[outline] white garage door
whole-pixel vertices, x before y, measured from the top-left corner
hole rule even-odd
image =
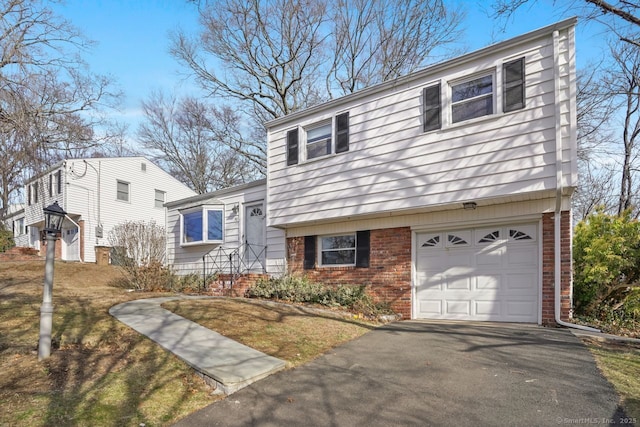
[[[416,285],[416,308],[415,313],[417,318],[520,322],[538,322],[538,257],[537,224],[507,226],[417,234]]]

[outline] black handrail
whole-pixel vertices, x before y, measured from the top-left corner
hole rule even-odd
[[[242,245],[234,249],[222,246],[216,247],[203,256],[203,288],[206,289],[207,279],[216,275],[229,274],[232,288],[236,279],[241,275],[249,273],[265,273],[266,269],[265,262],[267,246],[256,245],[246,242]]]

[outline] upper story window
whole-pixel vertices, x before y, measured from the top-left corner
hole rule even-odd
[[[288,131],[286,137],[287,151],[287,165],[293,165],[298,164],[300,160],[309,160],[321,157],[335,153],[339,153],[349,151],[349,112],[339,114],[330,120],[316,123],[303,128],[299,127]]]
[[[306,130],[306,158],[311,159],[326,155],[331,154],[332,144],[332,125],[330,121],[313,127]]]
[[[117,200],[126,201],[127,203],[130,199],[130,184],[127,182],[122,181],[118,180],[117,183]]]
[[[14,237],[17,237],[23,235],[27,233],[27,228],[25,225],[25,220],[24,218],[20,218],[14,221],[13,222],[13,227]]]
[[[493,98],[493,75],[488,75],[451,86],[451,111],[452,123],[456,123],[462,121],[493,114],[493,107],[494,103]]]
[[[164,207],[165,199],[165,194],[167,194],[163,191],[155,189],[155,193],[154,206],[158,208],[162,208]]]
[[[34,183],[27,186],[27,194],[28,204],[30,205],[38,203],[38,183]]]
[[[186,210],[180,213],[181,221],[181,245],[214,244],[223,242],[224,221],[223,220],[224,216],[222,207],[200,206],[196,208]]]
[[[495,71],[490,71],[483,75],[473,77],[464,81],[450,82],[447,93],[442,91],[443,86],[439,83],[431,85],[423,89],[423,128],[425,132],[442,128],[443,122],[454,124],[500,112],[496,99],[499,90],[502,95],[502,112],[509,112],[524,108],[526,103],[525,88],[525,57],[502,64],[502,77],[499,88]],[[450,104],[450,114],[448,115],[444,106]],[[442,97],[450,97],[444,101]]]
[[[61,170],[59,170],[54,173],[49,175],[49,196],[52,196],[56,194],[61,194],[62,190],[61,174]]]

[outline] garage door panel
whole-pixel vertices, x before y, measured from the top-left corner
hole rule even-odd
[[[428,316],[433,317],[437,317],[443,315],[442,306],[443,308],[442,300],[419,300],[419,313]]]
[[[537,265],[537,246],[535,247],[519,247],[515,248],[511,247],[507,249],[507,261],[509,265],[514,266],[532,266]]]
[[[500,308],[500,303],[493,300],[486,300],[482,301],[475,300],[475,314],[479,316],[489,316],[494,317],[499,316],[501,311]]]
[[[476,265],[479,267],[492,267],[499,268],[502,264],[504,256],[504,248],[491,248],[477,254],[476,257]]]
[[[471,290],[471,278],[467,276],[461,277],[448,277],[446,280],[446,290],[450,291],[463,290]]]
[[[506,287],[507,291],[511,294],[520,294],[533,295],[537,294],[537,274],[532,272],[533,273],[514,273],[506,274]]]
[[[467,300],[446,300],[445,303],[446,310],[445,315],[462,316],[469,316],[471,313],[470,308],[471,310],[471,302]]]
[[[440,233],[417,234],[418,242],[431,239],[440,243],[430,246],[418,246],[416,257],[416,317],[423,318],[523,322],[537,322],[539,307],[539,248],[536,236],[537,224],[495,227],[480,230],[444,231]]]
[[[480,275],[476,277],[476,289],[481,290],[496,290],[500,289],[502,277],[499,275],[491,275],[493,276],[485,275]]]

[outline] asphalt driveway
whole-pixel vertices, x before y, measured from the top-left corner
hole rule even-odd
[[[622,414],[618,408],[618,397],[611,386],[600,374],[590,353],[569,330],[543,328],[531,325],[408,321],[389,324],[335,349],[304,366],[273,375],[219,401],[179,422],[178,426],[415,426],[431,425],[516,426],[583,424],[603,424],[616,425]]]

